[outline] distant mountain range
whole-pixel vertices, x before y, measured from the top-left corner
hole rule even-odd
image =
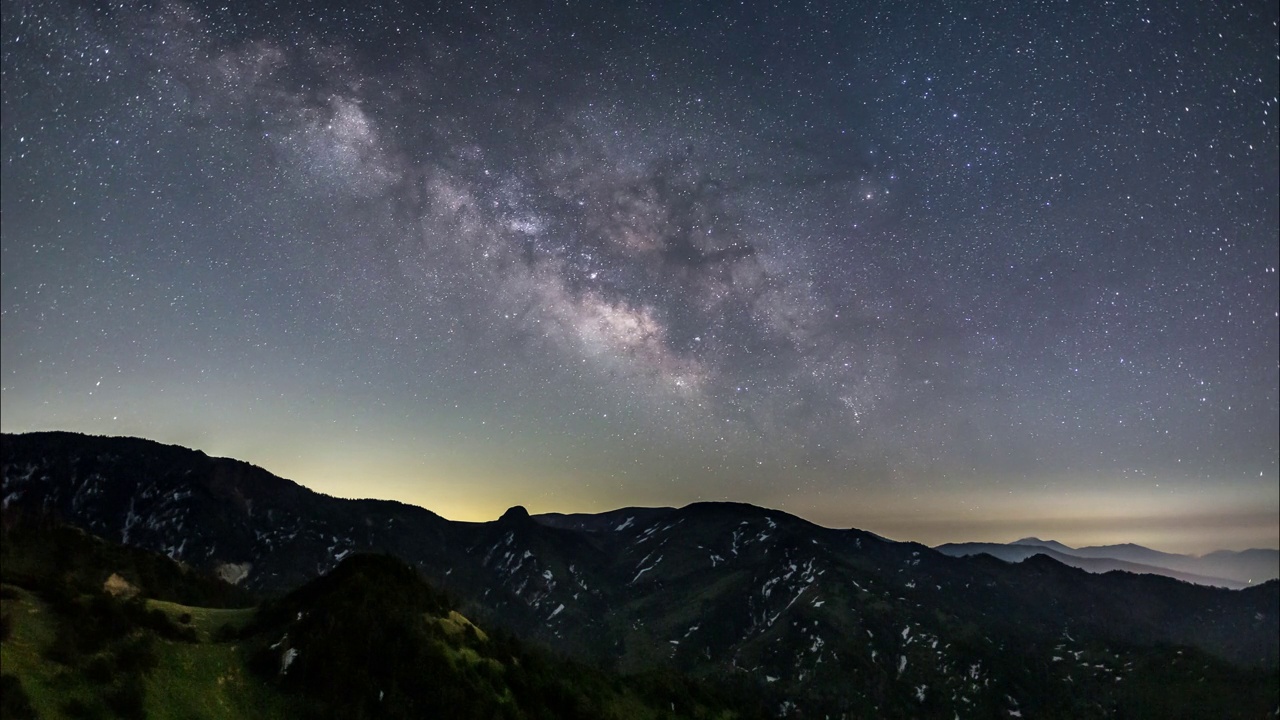
[[[1273,711],[1280,698],[1276,669],[1280,664],[1280,580],[1233,591],[1128,571],[1091,575],[1039,550],[1015,565],[982,555],[954,557],[919,544],[891,542],[866,531],[823,528],[785,513],[736,503],[700,503],[681,508],[630,508],[592,515],[530,515],[517,506],[492,523],[450,522],[423,508],[387,501],[337,499],[319,494],[243,462],[137,439],[92,437],[67,433],[4,434],[0,455],[5,513],[59,518],[106,539],[156,551],[265,595],[280,595],[332,570],[353,552],[382,552],[401,558],[458,601],[458,609],[481,624],[496,626],[582,660],[631,672],[664,668],[697,677],[749,677],[776,716],[833,717],[1198,717],[1253,717]]]
[[[954,557],[987,554],[1008,562],[1020,562],[1034,555],[1045,555],[1065,564],[1094,573],[1104,573],[1112,571],[1162,575],[1197,584],[1238,589],[1280,578],[1280,551],[1269,549],[1251,549],[1243,551],[1218,551],[1202,556],[1195,556],[1167,553],[1133,544],[1126,544],[1073,548],[1055,541],[1028,537],[1009,543],[952,543],[936,546],[935,550]]]

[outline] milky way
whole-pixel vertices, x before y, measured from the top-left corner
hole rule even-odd
[[[942,9],[838,2],[727,8],[543,4],[433,6],[106,4],[3,2],[3,422],[5,431],[55,428],[150,437],[244,458],[331,494],[406,499],[454,517],[491,517],[519,501],[537,512],[730,498],[782,507],[819,521],[926,540],[999,538],[1040,528],[1064,541],[1144,540],[1175,549],[1277,544],[1278,364],[1277,18],[1275,4],[1226,7],[953,3]]]

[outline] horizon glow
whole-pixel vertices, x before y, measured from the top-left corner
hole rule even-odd
[[[1169,9],[1154,17],[1140,3],[998,11],[981,2],[931,9],[882,4],[668,9],[646,6],[402,9],[335,4],[233,8],[207,2],[99,6],[68,0],[34,3],[3,2],[3,116],[0,122],[0,428],[139,436],[245,460],[329,495],[403,500],[454,519],[491,520],[512,504],[559,513],[730,499],[780,509],[830,527],[852,527],[927,544],[1040,536],[1075,545],[1134,542],[1177,553],[1280,546],[1280,80],[1274,7]]]

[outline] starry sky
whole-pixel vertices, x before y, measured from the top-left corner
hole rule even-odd
[[[1278,41],[1277,2],[952,2],[610,3],[98,2],[2,0],[2,430],[54,429],[145,437],[247,460],[327,494],[409,501],[454,519],[486,520],[519,503],[538,513],[732,499],[781,509],[817,522],[929,543],[1042,536],[1077,545],[1133,541],[1176,552],[1280,546]]]

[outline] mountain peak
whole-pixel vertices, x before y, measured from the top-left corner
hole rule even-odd
[[[526,508],[520,505],[517,505],[510,508],[499,518],[498,522],[503,523],[524,522],[530,520],[530,515]]]
[[[968,544],[954,550],[977,559],[950,559],[916,544],[880,542],[864,531],[823,528],[779,510],[723,502],[674,508],[622,508],[595,515],[538,515],[516,505],[491,522],[453,522],[411,505],[329,498],[239,462],[207,459],[141,441],[0,434],[0,489],[7,500],[3,563],[7,584],[14,556],[31,565],[60,551],[41,543],[39,555],[14,552],[9,519],[73,517],[86,531],[161,553],[207,573],[234,567],[248,590],[276,595],[310,586],[317,595],[294,595],[251,642],[272,683],[328,682],[355,669],[378,678],[400,678],[380,650],[422,631],[421,574],[483,622],[535,638],[549,649],[592,665],[729,676],[738,667],[758,667],[763,700],[743,683],[744,718],[774,698],[794,698],[791,714],[812,717],[849,713],[894,717],[953,714],[963,706],[1001,709],[1019,703],[1066,715],[1076,691],[1066,677],[1091,678],[1086,690],[1107,706],[1141,702],[1147,693],[1193,686],[1194,695],[1172,695],[1170,707],[1208,696],[1196,679],[1211,672],[1229,709],[1207,708],[1205,715],[1264,715],[1275,707],[1240,706],[1241,699],[1269,697],[1264,685],[1233,685],[1226,662],[1275,667],[1279,583],[1262,584],[1240,591],[1185,587],[1126,561],[1099,561],[1046,551],[1043,545]],[[431,667],[451,665],[466,650],[509,669],[483,675],[483,696],[506,693],[489,681],[515,671],[507,644],[486,650],[448,614],[449,602],[430,638],[446,655],[413,655]],[[1082,665],[1078,641],[1059,634],[1067,626],[1076,637],[1132,648],[1103,668]],[[147,592],[149,581],[111,554],[103,573],[88,579],[95,593],[112,571]],[[373,685],[359,686],[372,715],[386,709]],[[341,652],[371,648],[378,664],[363,666]],[[1171,676],[1173,644],[1192,652]],[[603,681],[573,677],[575,687],[607,687]],[[1004,644],[965,641],[970,629]],[[471,697],[470,685],[458,684],[447,697]],[[330,634],[324,616],[350,623]],[[963,683],[954,683],[954,668],[968,668]],[[332,582],[308,584],[328,569]],[[288,646],[267,647],[288,632]],[[852,672],[878,680],[849,682]],[[1245,578],[1275,577],[1258,569]],[[570,706],[544,715],[567,716]],[[158,566],[175,571],[167,557]]]
[[[1011,543],[1011,545],[1038,546],[1062,552],[1070,552],[1074,549],[1054,540],[1045,540],[1032,536],[1019,539]]]

